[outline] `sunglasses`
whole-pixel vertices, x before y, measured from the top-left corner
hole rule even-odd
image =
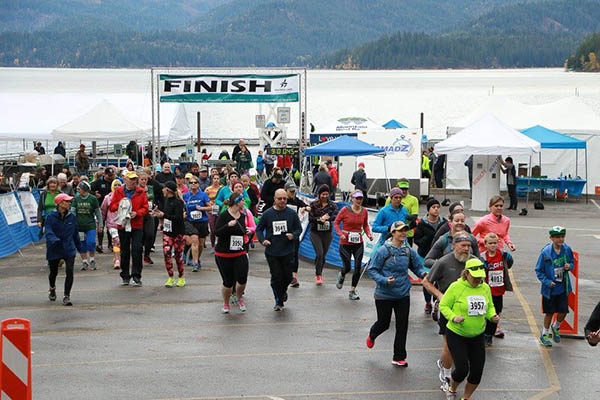
[[[190,184],[199,184],[199,182],[197,181],[189,181]]]
[[[287,200],[287,197],[277,197],[274,199],[279,200]]]
[[[485,267],[483,266],[478,266],[476,267],[470,267],[466,269],[473,271],[481,270],[485,270]]]

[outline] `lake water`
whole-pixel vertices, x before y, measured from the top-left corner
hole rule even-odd
[[[315,125],[318,131],[341,117],[354,116],[368,117],[381,124],[393,118],[410,127],[418,127],[421,111],[425,114],[425,132],[431,138],[444,137],[447,124],[468,114],[490,95],[503,96],[528,104],[542,104],[573,95],[577,92],[582,100],[600,114],[600,74],[572,73],[557,69],[519,69],[515,70],[433,70],[389,71],[308,71],[307,86],[307,120]],[[150,70],[29,69],[1,68],[0,73],[0,99],[3,105],[14,99],[30,99],[52,95],[48,102],[65,101],[65,109],[84,112],[104,97],[125,108],[130,117],[151,122],[151,87]],[[202,112],[202,137],[258,137],[254,122],[254,114],[268,112],[268,106],[252,104],[201,104],[192,106]],[[176,105],[164,103],[161,107],[161,135],[168,131]],[[289,137],[298,137],[298,105],[292,105],[292,120],[289,131]],[[22,142],[0,147],[0,151],[11,148],[22,150]],[[13,117],[0,108],[0,118],[4,120]],[[72,116],[66,117],[66,110],[63,123],[69,122]],[[60,112],[53,116],[60,121]]]

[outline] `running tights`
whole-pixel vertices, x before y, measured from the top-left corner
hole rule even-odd
[[[149,257],[150,255],[151,249],[154,245],[155,239],[154,218],[148,215],[145,215],[143,221],[143,233],[142,242],[144,249],[144,257]]]
[[[377,320],[372,326],[369,335],[373,341],[381,334],[389,328],[391,319],[392,311],[394,311],[396,328],[394,344],[394,360],[405,360],[407,355],[406,352],[406,342],[409,317],[410,301],[410,297],[407,296],[403,298],[394,300],[375,300],[377,312]]]
[[[184,235],[180,235],[174,236],[163,235],[163,241],[162,241],[165,264],[169,277],[173,277],[174,273],[173,271],[172,250],[174,250],[175,254],[175,261],[177,265],[178,271],[178,276],[183,278],[184,274],[184,264],[182,255],[184,246]]]
[[[74,267],[75,257],[76,256],[65,258],[65,271],[66,275],[64,289],[64,295],[69,297],[73,285]],[[60,259],[56,259],[54,260],[49,260],[49,282],[50,288],[56,288],[56,278],[57,278]]]
[[[312,243],[313,247],[315,251],[315,274],[321,276],[325,262],[326,256],[332,241],[332,233],[329,231],[324,231],[320,232],[310,230],[310,239]]]
[[[455,368],[452,372],[452,379],[456,382],[461,383],[468,376],[467,381],[472,384],[477,385],[480,383],[485,363],[485,352],[484,337],[483,333],[473,338],[469,338],[461,336],[448,329],[446,336],[448,347],[453,359]]]
[[[352,277],[352,287],[356,287],[360,279],[362,262],[364,247],[362,243],[355,244],[341,245],[339,247],[340,256],[343,263],[343,267],[342,274],[344,276],[351,271],[351,257],[354,256],[354,262],[355,268]]]

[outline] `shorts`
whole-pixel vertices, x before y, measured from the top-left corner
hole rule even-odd
[[[207,237],[209,233],[208,221],[195,222],[191,222],[186,220],[184,224],[185,226],[185,235],[191,236],[195,235],[201,238]]]
[[[543,313],[546,314],[563,313],[567,314],[569,312],[568,303],[568,297],[566,293],[563,293],[558,295],[551,295],[550,299],[546,298],[547,297],[542,296],[542,305]]]
[[[439,328],[439,332],[437,332],[441,335],[445,335],[447,332],[447,327],[448,321],[442,313],[440,311],[438,321]]]

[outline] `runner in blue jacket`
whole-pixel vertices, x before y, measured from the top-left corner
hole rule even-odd
[[[402,206],[401,202],[402,200],[402,192],[398,187],[391,189],[390,196],[391,201],[390,204],[379,211],[373,223],[372,230],[381,234],[378,245],[382,245],[385,241],[388,233],[393,223],[399,221],[406,223],[409,215],[408,210]]]

